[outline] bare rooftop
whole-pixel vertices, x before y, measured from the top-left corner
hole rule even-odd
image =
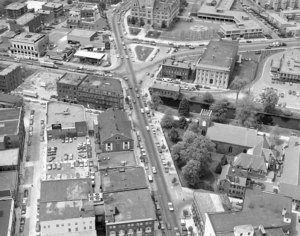
[[[20,17],[16,20],[17,24],[21,25],[25,25],[36,17],[34,14],[35,13],[31,13],[29,12],[27,13],[26,13]]]
[[[19,162],[19,148],[13,148],[15,149],[10,149],[0,150],[0,166],[4,167],[7,166],[17,166]]]
[[[100,90],[104,90],[110,92],[112,92],[118,94],[123,94],[123,91],[122,86],[120,80],[106,77],[101,77],[92,75],[88,75],[88,77],[81,83],[80,87],[90,88],[93,89]]]
[[[48,2],[44,4],[44,7],[55,8],[53,9],[63,7],[63,4],[54,2]]]
[[[173,59],[166,59],[164,63],[163,64],[163,65],[168,66],[177,67],[179,68],[190,69],[191,67],[189,63],[182,62],[171,60]]]
[[[60,83],[70,85],[79,86],[80,84],[87,76],[86,74],[81,74],[77,73],[79,74],[73,73],[66,73],[59,79],[58,83]]]
[[[134,152],[129,151],[126,151],[122,152],[117,152],[105,153],[101,153],[98,158],[99,165],[100,169],[112,168],[128,166],[136,166],[136,160],[134,154]]]
[[[18,2],[13,2],[15,3],[12,3],[6,6],[5,9],[8,10],[20,10],[20,9],[25,7],[27,4]]]
[[[238,42],[229,41],[221,40],[215,41],[217,40],[211,40],[208,45],[197,65],[196,67],[203,67],[201,66],[208,67],[225,70],[229,71],[231,67],[235,62],[235,58],[237,54],[238,50]]]
[[[21,108],[3,108],[5,109],[0,109],[0,136],[7,135],[14,135],[18,133],[19,129],[19,122],[21,118]]]
[[[44,37],[46,36],[44,34],[34,33],[26,32],[24,32],[20,34],[15,36],[12,40],[14,42],[20,42],[25,43],[23,42],[30,43],[34,43]]]
[[[62,128],[73,127],[75,127],[75,123],[85,121],[85,111],[83,106],[82,105],[72,104],[61,102],[49,102],[47,108],[47,124],[51,126],[51,125],[56,124],[61,124]]]
[[[281,68],[280,72],[283,73],[299,75],[300,73],[300,49],[293,49],[292,51],[288,52],[285,53],[285,57],[282,59]]]
[[[123,191],[133,190],[146,188],[148,187],[144,170],[142,167],[121,167],[123,168],[118,168],[105,170],[101,171],[101,177],[103,192],[106,193],[111,193]]]
[[[112,193],[104,194],[104,199],[106,220],[106,224],[112,224],[125,222],[132,221],[132,222],[136,221],[140,222],[144,220],[155,220],[156,218],[155,209],[154,204],[151,198],[149,189],[140,189],[140,190]],[[111,211],[116,209],[118,210],[118,214],[111,215]]]

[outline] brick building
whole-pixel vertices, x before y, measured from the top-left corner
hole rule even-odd
[[[189,80],[192,75],[191,63],[186,63],[175,61],[171,59],[168,59],[164,60],[160,74],[161,77],[171,78],[174,79]]]
[[[43,10],[47,10],[52,12],[54,13],[54,17],[57,18],[62,15],[63,15],[63,4],[59,3],[52,2],[49,2],[45,3],[42,7]]]
[[[149,86],[149,91],[152,96],[154,95],[162,97],[171,98],[175,100],[176,100],[179,98],[180,94],[180,87],[179,85],[163,83],[154,83],[150,88]]]
[[[26,3],[14,2],[5,7],[6,13],[8,19],[16,19],[23,15],[27,12],[27,5]]]
[[[42,17],[38,14],[37,14],[29,12],[16,19],[17,20],[9,20],[9,27],[11,31],[21,31],[36,33],[40,32],[42,29]]]
[[[21,68],[19,65],[13,64],[7,67],[2,70],[0,68],[0,91],[5,92],[3,93],[8,93],[17,88],[22,82]]]

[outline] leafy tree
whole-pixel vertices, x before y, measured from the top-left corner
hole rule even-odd
[[[184,218],[188,217],[189,213],[190,212],[186,209],[183,209],[183,214]]]
[[[172,184],[174,184],[174,186],[177,182],[177,178],[175,176],[172,180]]]
[[[181,116],[178,123],[178,127],[181,129],[184,129],[188,126],[186,118],[182,116],[182,118]]]
[[[190,108],[189,101],[185,98],[183,98],[179,104],[178,112],[180,116],[185,116],[185,117],[189,116]]]
[[[193,132],[197,134],[200,134],[202,130],[199,126],[197,122],[191,122],[188,127],[188,130]]]
[[[268,89],[260,95],[261,97],[262,102],[263,106],[265,112],[269,113],[274,112],[275,108],[276,104],[277,105],[279,98],[277,94],[274,90],[270,89]]]
[[[222,170],[222,166],[220,162],[216,167],[215,170],[216,175],[217,174],[221,174]]]
[[[99,5],[99,10],[100,8],[103,12],[106,8],[106,4],[104,2],[100,2]],[[129,16],[128,18],[130,18]]]
[[[203,98],[202,98],[204,102],[209,103],[210,104],[214,102],[215,100],[213,96],[210,92],[206,92],[205,94],[204,92]]]
[[[236,103],[237,105],[239,95],[241,91],[245,86],[246,85],[250,82],[249,81],[245,79],[241,79],[238,75],[233,81],[231,85],[231,88],[236,91]]]
[[[68,0],[67,2],[68,4],[72,4],[74,2],[72,0]]]
[[[220,162],[221,166],[227,165],[228,163],[226,156],[227,155],[223,155],[223,156]]]
[[[277,146],[282,144],[283,142],[280,138],[281,134],[280,130],[277,124],[276,126],[274,126],[270,132],[270,136],[269,139],[272,146]]]
[[[182,168],[182,172],[183,176],[189,185],[195,187],[200,181],[204,174],[204,171],[206,167],[207,166],[203,164],[203,162],[196,160],[191,160]]]
[[[174,120],[173,116],[166,114],[165,114],[162,119],[161,122],[161,126],[164,128],[169,129],[173,127]]]
[[[185,145],[189,145],[192,144],[197,137],[198,137],[197,133],[194,132],[190,130],[187,130],[184,134],[182,140],[183,138],[183,142]]]
[[[136,18],[135,17],[131,17],[131,22],[134,26],[136,23]]]
[[[183,148],[184,148],[184,143],[182,142],[180,142],[178,143],[173,146],[172,145],[172,150],[171,155],[175,161],[177,161],[181,159],[180,157],[180,153]]]
[[[210,106],[210,110],[212,110],[212,120],[216,122],[223,123],[225,122],[228,109],[229,105],[229,103],[227,99],[222,99],[217,101]]]
[[[236,120],[238,125],[249,128],[252,127],[256,128],[258,124],[257,121],[257,115],[256,117],[257,111],[255,105],[253,101],[253,97],[247,96],[241,102],[237,104],[236,112],[235,116],[235,120]]]
[[[180,137],[178,131],[173,127],[170,131],[168,135],[171,141],[175,143],[177,143],[179,141]]]
[[[152,97],[152,101],[153,109],[156,110],[157,110],[158,106],[162,104],[163,104],[163,103],[160,97],[156,95],[153,95]]]
[[[193,226],[189,226],[188,229],[192,234],[193,231]]]

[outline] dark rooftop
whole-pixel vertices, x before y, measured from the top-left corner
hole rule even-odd
[[[101,171],[101,176],[102,188],[104,193],[109,193],[125,191],[140,189],[143,189],[148,187],[144,170],[142,167],[126,167],[121,168],[118,168],[105,170]]]
[[[140,190],[111,193],[104,194],[105,213],[106,219],[106,224],[113,223],[111,224],[132,221],[151,220],[155,221],[156,217],[154,204],[151,198],[149,189],[140,189]],[[117,210],[118,214],[114,211]]]
[[[80,74],[70,73],[66,73],[56,82],[59,83],[66,84],[70,85],[79,86],[82,82],[87,76],[86,74]]]
[[[126,112],[120,110],[114,109],[109,109],[104,112],[100,114],[99,114],[98,118],[100,137],[101,142],[103,142],[107,140],[115,135],[122,135],[129,139],[132,139],[131,128],[131,122],[128,118]]]
[[[8,10],[18,10],[26,6],[28,4],[17,2],[13,2],[15,3],[12,3],[6,6],[5,9]]]
[[[217,40],[211,40],[201,58],[197,64],[197,66],[208,66],[214,68],[219,68],[229,70],[233,63],[235,63],[235,58],[237,54],[238,50],[238,42],[221,40],[215,41]]]
[[[0,93],[0,105],[1,103],[14,104],[19,104],[21,105],[23,101],[23,98],[22,97],[8,94]]]
[[[166,59],[163,64],[163,65],[177,67],[186,69],[190,69],[191,67],[191,65],[189,63],[181,62],[170,59]]]
[[[0,136],[5,135],[12,135],[17,134],[17,133],[19,129],[19,123],[21,116],[21,108],[3,108],[5,109],[0,109]]]
[[[3,236],[9,235],[8,233],[8,229],[13,225],[9,225],[10,221],[12,221],[12,219],[11,218],[13,213],[10,211],[13,211],[14,210],[13,201],[12,199],[5,199],[1,200],[0,201],[0,235]]]

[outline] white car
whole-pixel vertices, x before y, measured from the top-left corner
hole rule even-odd
[[[168,207],[170,211],[174,211],[173,203],[172,202],[168,202]]]
[[[150,130],[149,126],[146,126],[146,130],[149,131],[150,131]]]
[[[141,113],[144,114],[144,110],[145,109],[141,108]]]
[[[128,55],[124,56],[127,58],[125,59],[129,59],[129,56]]]
[[[157,172],[157,171],[155,167],[152,167],[152,171],[155,175]]]

